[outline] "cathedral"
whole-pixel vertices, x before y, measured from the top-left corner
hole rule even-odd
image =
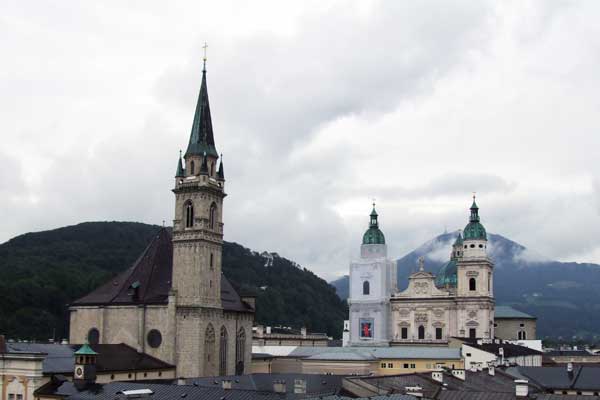
[[[348,301],[350,308],[349,346],[387,346],[411,344],[445,345],[451,337],[494,338],[493,262],[487,255],[487,233],[480,220],[478,207],[473,197],[469,220],[462,233],[458,234],[452,248],[449,261],[441,267],[437,275],[424,271],[424,257],[419,258],[419,270],[410,275],[408,286],[404,291],[398,290],[396,280],[396,263],[387,258],[387,248],[383,232],[379,229],[378,216],[374,206],[371,214],[369,228],[364,234],[359,259],[350,264],[350,293]]]
[[[223,200],[226,196],[224,170],[222,159],[217,168],[219,156],[215,147],[206,80],[206,67],[202,72],[202,80],[187,150],[177,163],[173,192],[175,196],[175,209],[172,229],[162,228],[137,260],[130,268],[102,286],[70,305],[70,341],[74,343],[107,344],[125,343],[145,353],[176,366],[177,376],[190,377],[239,374],[249,371],[251,359],[252,329],[254,314],[254,298],[241,298],[222,273],[223,217]]]

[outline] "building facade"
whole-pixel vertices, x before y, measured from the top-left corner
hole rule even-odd
[[[473,198],[469,221],[463,232],[459,233],[451,251],[450,260],[442,267],[437,275],[425,271],[424,258],[420,258],[418,271],[410,275],[407,290],[398,291],[396,285],[396,266],[387,257],[384,237],[378,227],[376,211],[371,214],[371,224],[363,239],[360,260],[350,265],[350,345],[371,345],[435,344],[446,345],[451,337],[494,338],[493,261],[487,256],[487,233],[480,221],[478,206]]]
[[[523,341],[536,339],[537,325],[537,319],[536,317],[517,310],[509,306],[496,306],[495,311],[495,336],[500,339],[511,340],[518,340]]]
[[[124,343],[176,366],[178,376],[193,377],[244,373],[251,360],[252,329],[254,308],[251,299],[242,299],[222,274],[223,214],[223,200],[226,196],[223,163],[217,168],[218,154],[215,145],[204,67],[202,74],[202,81],[187,150],[183,158],[179,157],[175,177],[175,208],[172,233],[163,228],[132,267],[106,284],[70,305],[70,342]]]

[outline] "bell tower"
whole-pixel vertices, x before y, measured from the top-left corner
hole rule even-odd
[[[176,292],[177,306],[221,308],[220,290],[223,234],[223,200],[226,195],[224,188],[225,180],[222,159],[217,171],[218,154],[215,146],[206,81],[206,59],[205,57],[200,89],[188,145],[182,160],[181,153],[178,161],[175,179],[175,214],[173,224],[173,278],[172,287]]]
[[[493,292],[493,273],[494,265],[487,253],[487,247],[488,243],[486,230],[480,221],[479,210],[473,195],[473,202],[470,208],[470,214],[469,221],[463,232],[462,248],[457,259],[457,300],[459,312],[458,318],[459,336],[474,338],[493,338],[494,301]]]

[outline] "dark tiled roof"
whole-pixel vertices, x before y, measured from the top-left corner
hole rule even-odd
[[[573,370],[570,374],[565,366],[549,367],[519,367],[518,372],[540,386],[547,389],[568,390],[581,390],[600,391],[600,367],[592,367],[580,365],[573,367]]]
[[[485,392],[452,391],[441,391],[437,397],[437,399],[442,400],[516,400],[516,393],[507,393]]]
[[[477,348],[490,353],[497,355],[499,355],[499,349],[502,348],[504,353],[504,357],[510,358],[514,357],[534,355],[540,355],[544,354],[540,351],[536,350],[526,347],[504,342],[505,343],[485,343],[479,344],[475,341],[470,341],[465,343],[466,345]]]
[[[545,355],[547,355],[551,357],[564,356],[575,357],[580,356],[584,356],[588,357],[590,356],[594,356],[594,354],[586,350],[582,349],[580,350],[551,350],[545,353]]]
[[[97,372],[126,371],[137,371],[165,369],[170,369],[175,367],[171,365],[144,353],[139,353],[133,348],[124,344],[100,344],[96,345],[90,345],[94,351],[98,353],[97,360]],[[43,353],[47,354],[43,362],[43,370],[44,374],[72,374],[74,366],[74,354],[82,345],[43,344],[45,343],[8,343],[10,352],[37,353]]]
[[[173,400],[177,399],[194,400],[282,400],[282,396],[275,393],[269,393],[256,391],[242,390],[224,390],[221,388],[216,388],[200,387],[192,385],[181,385],[146,383],[113,382],[105,384],[96,384],[87,386],[83,389],[79,389],[71,382],[64,382],[53,391],[43,387],[36,391],[36,395],[50,395],[69,398],[71,400],[125,400],[128,398],[121,392],[129,390],[149,389],[154,393],[147,398],[154,400]]]
[[[168,229],[164,228],[158,232],[156,236],[132,266],[128,269],[87,295],[73,302],[73,306],[90,305],[156,304],[166,304],[171,286],[173,262],[173,251],[172,238]],[[252,308],[242,301],[240,297],[226,277],[221,275],[221,297],[223,309],[228,311],[253,312]],[[134,283],[137,288],[136,297],[132,296],[130,288]]]
[[[599,400],[600,398],[599,396],[579,395],[572,395],[552,394],[540,394],[535,397],[536,400]]]
[[[274,381],[285,381],[288,396],[294,394],[294,386],[295,380],[300,379],[306,381],[306,393],[312,395],[329,395],[336,394],[340,391],[342,384],[343,376],[335,375],[299,374],[300,373],[276,374],[256,373],[247,375],[235,376],[225,376],[188,379],[188,382],[203,387],[221,387],[223,380],[230,380],[232,384],[232,389],[252,390],[268,392],[273,390]]]

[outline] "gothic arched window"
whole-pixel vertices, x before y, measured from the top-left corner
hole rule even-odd
[[[472,291],[476,291],[476,279],[474,278],[470,278],[469,281],[469,290]]]
[[[191,176],[192,175],[196,174],[195,173],[195,164],[193,160],[190,163]]]
[[[185,222],[185,226],[188,227],[192,227],[194,223],[194,214],[193,205],[191,201],[187,201],[184,206]]]
[[[219,376],[223,376],[227,374],[227,358],[228,350],[227,352],[228,340],[228,334],[226,328],[222,325],[220,332],[220,346],[219,369]]]
[[[363,295],[369,295],[370,293],[370,285],[369,281],[364,281],[363,284]]]
[[[526,332],[524,331],[519,331],[518,334],[518,340],[526,340]]]
[[[209,214],[209,228],[211,229],[215,229],[216,218],[216,214],[217,208],[216,204],[213,202],[210,207]]]
[[[215,355],[215,334],[213,326],[209,323],[206,329],[205,336],[205,341],[204,345],[205,351],[205,375],[208,376],[214,375]]]
[[[242,375],[244,372],[244,361],[246,342],[246,338],[245,331],[242,326],[237,333],[236,344],[236,375]]]
[[[425,339],[425,327],[422,325],[421,324],[418,328],[418,339]]]

